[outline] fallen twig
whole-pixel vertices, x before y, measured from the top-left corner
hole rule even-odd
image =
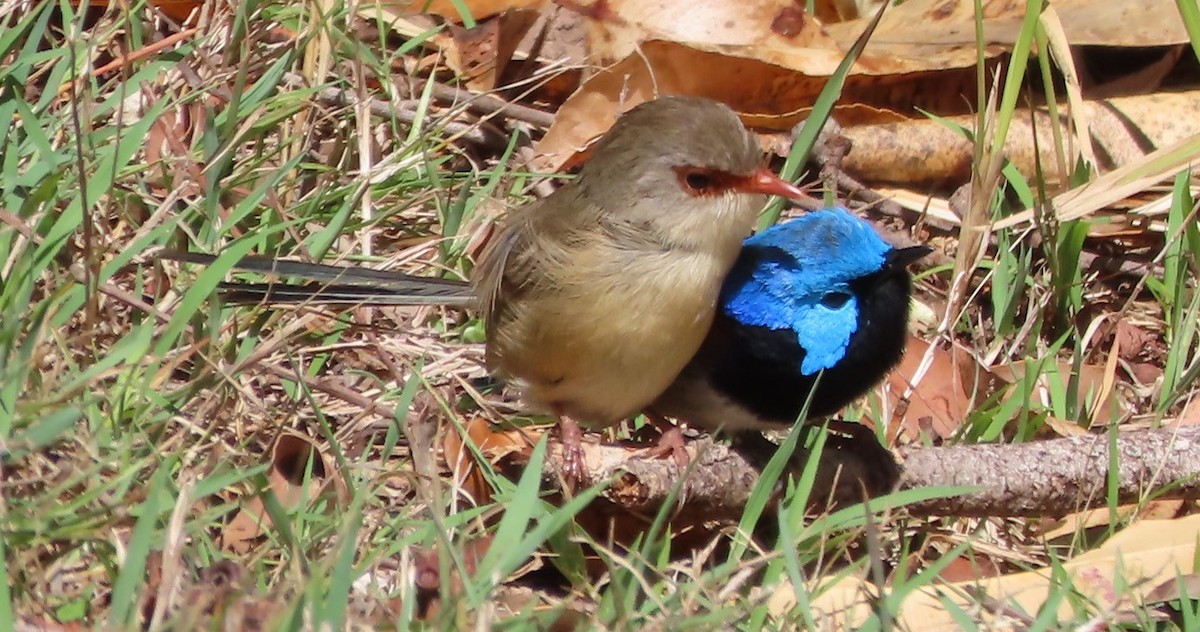
[[[978,517],[995,516],[1059,516],[1108,503],[1109,436],[1087,435],[1075,437],[1018,444],[981,444],[908,449],[902,452],[901,489],[949,486],[975,486],[975,493],[907,505],[911,514]],[[1200,499],[1200,428],[1124,432],[1117,436],[1116,500],[1120,505],[1149,499]],[[747,456],[725,444],[705,437],[690,441],[687,449],[696,463],[683,482],[680,512],[702,515],[711,520],[736,520],[741,514],[759,473],[758,457]],[[632,511],[645,512],[663,504],[681,477],[678,468],[670,460],[644,459],[627,445],[584,443],[585,461],[593,481],[613,480],[605,495],[609,500]],[[827,450],[823,455],[812,497],[853,501],[861,480],[869,479],[871,464],[864,464],[858,454],[849,450]],[[546,477],[557,480],[561,452],[552,444]]]

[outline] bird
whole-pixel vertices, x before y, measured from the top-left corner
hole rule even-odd
[[[737,259],[768,194],[800,199],[804,192],[767,169],[759,143],[731,109],[717,101],[696,97],[668,96],[645,102],[624,113],[594,147],[578,176],[546,197],[509,212],[472,273],[472,298],[482,312],[486,329],[485,360],[492,373],[517,385],[526,402],[557,417],[563,450],[563,472],[570,488],[584,478],[580,423],[594,429],[611,426],[646,409],[672,383],[700,347],[715,316],[722,283]],[[318,299],[324,302],[352,289],[339,281],[353,275],[333,269]],[[400,295],[413,288],[405,278],[388,289],[377,284],[372,290]],[[422,303],[447,288],[442,284],[419,298]],[[282,300],[285,290],[276,290],[271,302]]]
[[[804,413],[806,421],[832,415],[879,383],[903,356],[912,288],[908,266],[932,252],[926,245],[895,247],[884,240],[868,222],[839,207],[815,211],[770,227],[746,239],[731,270],[723,281],[716,315],[699,349],[669,386],[644,411],[653,417],[673,418],[710,433],[723,432],[738,440],[791,426]],[[320,280],[301,285],[231,282],[220,285],[221,296],[229,303],[426,304],[464,306],[476,303],[469,283],[346,266],[314,264],[251,256],[237,262],[240,269]],[[895,463],[871,436],[867,456],[877,454],[885,471]],[[863,438],[858,424],[842,424],[837,427],[857,438]],[[209,264],[215,257],[189,252],[187,260]]]
[[[804,414],[807,420],[829,416],[866,393],[900,362],[905,348],[912,288],[908,266],[932,252],[926,245],[895,247],[883,239],[869,223],[841,208],[818,210],[768,228],[746,239],[740,255],[723,284],[718,312],[703,345],[673,383],[649,406],[654,414],[677,418],[711,433],[720,430],[735,436],[790,427]],[[859,425],[841,425],[841,429],[861,438]],[[872,436],[873,452],[881,449]]]

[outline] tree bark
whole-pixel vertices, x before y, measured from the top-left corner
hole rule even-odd
[[[986,517],[991,516],[1058,516],[1107,504],[1110,493],[1115,493],[1118,504],[1128,504],[1151,497],[1162,499],[1200,499],[1200,427],[1161,430],[1120,432],[1116,438],[1115,470],[1110,455],[1111,436],[1089,435],[1019,444],[987,444],[908,448],[900,452],[899,490],[961,485],[975,488],[975,492],[906,505],[907,511],[913,515]],[[687,449],[694,462],[683,481],[679,499],[680,511],[713,519],[738,519],[770,453],[733,447],[705,436],[688,442]],[[627,445],[584,443],[585,462],[592,481],[613,481],[603,495],[616,505],[632,511],[644,512],[661,507],[680,480],[681,472],[672,460],[643,459]],[[843,503],[861,500],[863,487],[877,489],[879,464],[874,456],[833,442],[823,453],[811,498]],[[547,466],[547,477],[557,480],[561,451],[552,443]],[[798,449],[791,470],[797,474],[805,456]]]

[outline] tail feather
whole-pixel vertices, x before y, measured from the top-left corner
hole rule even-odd
[[[253,255],[244,257],[232,267],[237,270],[255,272],[310,281],[302,284],[224,282],[218,288],[223,299],[232,304],[297,304],[306,303],[331,304],[433,305],[464,306],[473,303],[473,292],[466,282],[356,267],[306,263]],[[210,266],[217,256],[200,253],[172,251],[161,254],[162,258]]]
[[[224,301],[231,304],[253,304],[292,305],[308,303],[328,305],[440,305],[456,307],[466,306],[474,302],[467,286],[459,288],[447,288],[439,285],[423,286],[416,284],[403,288],[397,288],[316,282],[300,284],[224,282],[218,286],[218,293]]]

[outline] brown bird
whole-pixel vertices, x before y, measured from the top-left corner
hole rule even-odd
[[[712,100],[669,96],[639,106],[624,114],[598,144],[577,179],[540,201],[512,212],[476,270],[474,284],[489,330],[486,361],[499,375],[517,380],[528,402],[546,408],[559,418],[567,473],[578,480],[583,471],[578,422],[593,428],[609,426],[640,412],[668,387],[698,349],[712,322],[722,281],[736,259],[767,193],[797,197],[803,192],[762,167],[762,153],[756,141],[730,109]]]
[[[666,97],[634,107],[599,141],[577,177],[547,197],[511,212],[476,268],[472,285],[487,327],[486,360],[491,371],[518,384],[527,403],[551,412],[559,420],[564,452],[564,471],[571,486],[583,478],[580,423],[592,428],[607,427],[640,412],[662,394],[698,350],[713,321],[720,289],[768,194],[801,197],[802,191],[766,170],[757,141],[729,108],[712,100],[688,97]],[[238,267],[314,276],[303,271],[326,270],[317,277],[327,281],[315,298],[326,303],[341,296],[378,303],[389,290],[401,301],[420,285],[395,276],[367,297],[338,281],[359,281],[352,270],[263,260]],[[298,291],[270,285],[269,303],[289,299],[289,292],[313,298],[312,285]],[[454,288],[422,288],[431,303]],[[264,296],[243,291],[227,298],[243,302]]]

